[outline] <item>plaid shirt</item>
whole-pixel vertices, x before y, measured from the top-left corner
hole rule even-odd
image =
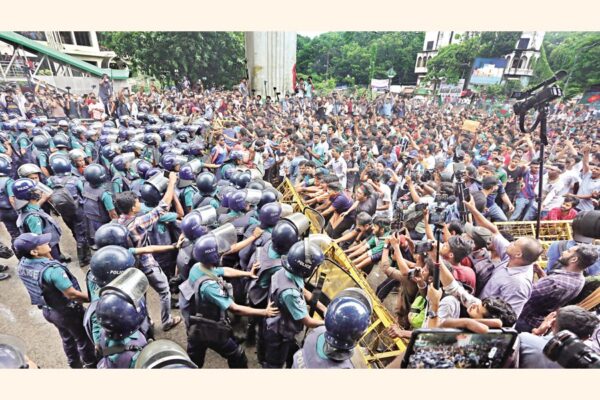
[[[130,233],[130,237],[136,247],[142,247],[147,245],[146,240],[148,227],[149,228],[159,220],[159,218],[169,210],[169,205],[161,200],[157,207],[154,208],[147,213],[133,217],[126,215],[121,215],[118,220],[118,223],[126,227]],[[152,254],[144,254],[139,257],[143,268],[159,267],[159,265],[154,258]]]
[[[571,272],[563,270],[558,270],[551,274],[537,281],[533,286],[531,296],[525,305],[517,323],[518,327],[523,326],[524,330],[528,330],[536,327],[540,325],[548,314],[565,305],[580,293],[585,283],[585,278],[582,272]]]

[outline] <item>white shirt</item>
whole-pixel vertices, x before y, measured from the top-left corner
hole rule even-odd
[[[385,217],[391,219],[393,216],[393,205],[391,201],[391,190],[388,185],[384,184],[385,183],[380,183],[380,190],[383,192],[379,196],[377,202],[377,208],[383,207],[384,203],[388,202],[389,205],[387,210],[378,210],[375,215]]]

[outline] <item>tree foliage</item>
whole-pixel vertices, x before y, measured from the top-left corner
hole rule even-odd
[[[565,91],[565,95],[568,97],[581,93],[591,86],[600,84],[600,48],[600,32],[576,32],[566,35],[563,42],[555,46],[548,57],[549,64],[553,71],[566,70],[569,74],[567,79],[563,84]]]
[[[298,36],[297,47],[297,72],[305,76],[311,75],[315,82],[333,79],[339,84],[355,84],[365,85],[369,84],[371,75],[375,78],[383,79],[387,78],[386,71],[392,66],[398,75],[392,80],[394,84],[400,83],[404,84],[417,82],[414,72],[416,56],[423,46],[424,32],[328,32],[312,39],[302,36]],[[373,60],[373,71],[369,68]]]
[[[132,69],[136,72],[155,77],[162,82],[169,83],[176,82],[185,75],[192,83],[206,76],[207,82],[228,87],[238,83],[240,79],[246,76],[244,61],[244,40],[243,33],[237,32],[102,32],[99,36],[100,45],[114,51],[131,62]]]

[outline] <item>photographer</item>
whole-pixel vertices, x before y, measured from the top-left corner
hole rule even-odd
[[[562,368],[558,363],[550,360],[544,353],[544,348],[554,335],[564,330],[568,330],[574,334],[582,341],[587,340],[594,332],[597,329],[600,322],[597,316],[592,312],[586,310],[578,306],[571,305],[563,307],[547,316],[539,327],[535,329],[530,333],[526,332],[519,334],[519,356],[517,364],[517,368]]]
[[[113,88],[112,81],[111,83],[107,74],[103,74],[101,81],[98,88],[98,96],[103,104],[104,106],[104,110],[105,114],[110,115],[110,108],[111,99],[113,95]]]

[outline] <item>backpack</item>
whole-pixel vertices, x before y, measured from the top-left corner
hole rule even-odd
[[[71,194],[66,187],[59,186],[54,189],[49,201],[59,213],[63,217],[69,218],[73,218],[76,216],[78,209],[78,204],[73,198]]]

